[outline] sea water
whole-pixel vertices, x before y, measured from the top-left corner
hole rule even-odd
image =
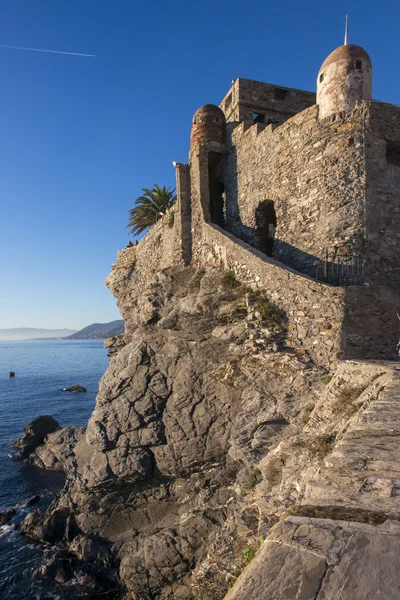
[[[52,553],[52,547],[33,543],[19,534],[15,527],[28,511],[24,506],[33,495],[40,494],[42,506],[50,502],[54,495],[63,486],[63,475],[43,470],[12,459],[14,451],[11,442],[23,434],[24,426],[39,415],[51,415],[62,425],[85,426],[94,408],[99,381],[108,366],[107,354],[100,340],[35,340],[15,342],[0,342],[0,511],[14,507],[18,508],[16,517],[10,524],[0,528],[0,600],[61,600],[72,598],[90,598],[74,586],[62,586],[30,580],[32,570],[42,565]],[[87,393],[67,393],[60,390],[77,383],[87,388]],[[9,371],[15,371],[15,378],[9,378]]]

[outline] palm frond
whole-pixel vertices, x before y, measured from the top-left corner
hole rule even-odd
[[[176,201],[175,190],[164,186],[161,188],[158,184],[154,184],[153,189],[145,188],[142,189],[143,194],[136,199],[134,207],[129,210],[129,221],[127,227],[130,228],[133,235],[138,235],[156,223]]]

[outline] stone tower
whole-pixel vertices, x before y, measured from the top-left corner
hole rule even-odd
[[[191,132],[191,148],[192,148],[200,144],[205,144],[211,142],[218,142],[222,144],[224,143],[226,119],[223,111],[218,106],[211,104],[206,104],[199,108],[194,115]]]
[[[357,102],[364,100],[372,100],[372,66],[370,58],[366,51],[359,46],[347,43],[347,28],[346,26],[345,44],[332,52],[326,59],[322,65],[317,77],[317,104],[319,108],[319,118],[324,118],[337,113],[354,108]]]

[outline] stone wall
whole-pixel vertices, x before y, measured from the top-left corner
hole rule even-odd
[[[117,262],[113,264],[113,268],[130,268],[134,266],[136,259],[136,252],[137,246],[133,246],[117,251]]]
[[[285,310],[288,320],[287,336],[288,344],[306,350],[318,364],[333,368],[339,358],[377,359],[392,360],[396,357],[395,348],[398,338],[398,326],[397,317],[393,307],[395,296],[389,288],[357,286],[337,287],[318,282],[278,263],[215,225],[204,223],[203,228],[203,244],[196,254],[197,261],[204,265],[222,266],[234,272],[238,280],[256,289],[263,289],[272,301]]]
[[[176,234],[177,232],[175,207],[172,207],[162,219],[156,223],[142,239],[137,246],[130,247],[117,252],[117,261],[113,266],[113,270],[118,269],[128,269],[130,272],[129,277],[135,277],[138,292],[146,288],[150,280],[156,271],[167,268],[181,261],[181,239]],[[179,222],[179,209],[177,222]],[[173,212],[173,218],[170,216]]]
[[[399,258],[400,236],[400,108],[396,106],[373,101],[370,105],[370,117],[366,127],[366,135],[367,203],[366,212],[367,224],[366,269],[367,281],[376,285],[385,285],[398,289],[400,285],[400,263]],[[396,303],[396,310],[400,313],[400,303]]]
[[[287,339],[289,345],[306,350],[319,364],[333,368],[338,358],[342,357],[341,349],[342,339],[341,329],[344,316],[344,290],[319,283],[290,269],[283,266],[216,226],[204,223],[203,228],[203,245],[197,252],[196,257],[199,262],[205,265],[221,265],[234,272],[238,280],[254,288],[264,289],[271,300],[285,310],[288,320]]]
[[[185,265],[189,264],[191,259],[192,247],[191,214],[190,170],[188,164],[175,163],[176,171],[176,190],[177,198],[174,210],[174,230],[176,238],[176,242],[175,246],[176,252],[176,262],[182,259]]]
[[[254,115],[257,114],[259,119],[266,124],[270,121],[282,123],[292,116],[315,104],[315,93],[294,89],[242,78],[237,78],[231,88],[220,104],[220,108],[224,111],[227,121],[253,123]]]
[[[210,201],[209,158],[210,154],[219,155],[225,158],[227,150],[225,145],[215,142],[209,142],[211,143],[199,145],[192,149],[190,153],[191,200],[191,224],[193,253],[195,254],[203,243],[203,233],[202,226],[204,222],[211,222]]]
[[[343,357],[347,359],[372,359],[397,360],[395,349],[400,336],[400,325],[395,308],[398,301],[398,294],[386,286],[349,286],[344,288],[344,304],[345,310],[342,328],[342,342],[341,349]]]
[[[155,224],[151,228],[136,246],[126,248],[117,252],[117,262],[112,266],[113,270],[118,269],[128,269],[128,277],[135,277],[138,293],[146,288],[155,272],[179,264],[189,265],[191,259],[192,245],[191,214],[190,183],[190,174],[189,165],[175,162],[176,172],[176,187],[177,197],[174,206],[170,208],[164,217]]]
[[[364,130],[366,109],[364,104],[351,111],[319,122],[317,106],[312,107],[293,117],[277,128],[257,123],[247,130],[243,123],[232,132],[232,146],[225,162],[226,228],[242,239],[254,244],[257,237],[256,210],[264,200],[273,200],[277,221],[273,255],[277,260],[315,277],[318,259],[325,258],[326,249],[345,254],[363,253],[365,221],[365,169]]]

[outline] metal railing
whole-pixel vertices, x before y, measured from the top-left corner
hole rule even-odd
[[[324,259],[319,262],[317,266],[316,279],[328,283],[335,285],[364,285],[365,263],[365,258],[359,255],[343,255],[327,250]]]

